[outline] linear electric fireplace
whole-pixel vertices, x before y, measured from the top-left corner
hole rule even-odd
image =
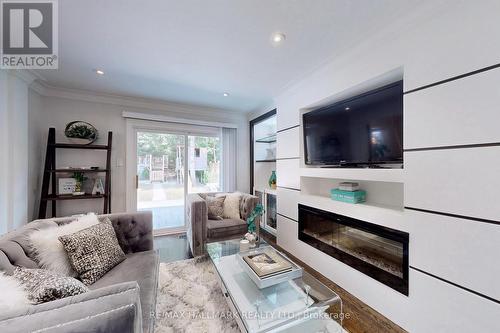
[[[299,205],[299,239],[304,242],[335,258],[365,274],[408,296],[408,252],[409,234],[399,231],[337,214],[302,205]]]

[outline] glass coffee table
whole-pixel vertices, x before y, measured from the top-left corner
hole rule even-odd
[[[249,333],[276,332],[298,333],[311,332],[339,333],[344,332],[342,328],[342,301],[338,295],[304,270],[302,277],[277,284],[260,290],[243,269],[237,258],[240,239],[224,241],[206,244],[207,252],[217,271],[221,288],[224,295],[241,331]],[[266,247],[270,245],[262,241],[258,247]]]

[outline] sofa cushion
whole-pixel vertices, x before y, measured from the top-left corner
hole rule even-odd
[[[110,219],[112,223],[119,243],[125,254],[130,253],[151,250],[153,247],[153,237],[151,212],[147,211],[139,212],[133,214],[123,213],[117,213],[105,215],[101,215],[102,218],[106,217]]]
[[[4,271],[8,274],[13,274],[14,265],[30,268],[39,268],[38,263],[33,259],[32,250],[28,238],[31,233],[35,231],[50,227],[54,227],[58,225],[51,220],[44,220],[30,223],[19,229],[10,232],[4,235],[0,236],[0,262],[0,271]],[[5,258],[9,259],[6,262]]]
[[[247,231],[247,223],[240,219],[225,219],[221,220],[207,220],[207,233],[208,238],[213,239],[224,238],[234,236],[243,236]]]
[[[141,305],[143,316],[143,332],[149,332],[152,327],[154,319],[152,315],[156,307],[156,297],[158,278],[159,257],[157,251],[151,250],[137,253],[127,254],[125,260],[113,268],[100,279],[89,287],[92,290],[94,290],[119,283],[130,281],[135,281],[139,284],[140,292]]]
[[[85,293],[45,303],[14,309],[0,313],[0,332],[5,333],[34,332],[57,333],[71,332],[86,333],[134,333],[141,332],[142,321],[141,308],[139,297],[139,288],[135,282],[128,282],[90,291]]]
[[[47,269],[64,275],[75,277],[79,275],[72,268],[67,254],[62,244],[58,238],[64,235],[68,235],[84,229],[99,223],[97,216],[93,213],[76,218],[76,222],[49,228],[42,229],[33,232],[28,236],[36,257],[36,260],[41,268]]]
[[[110,270],[125,259],[125,254],[119,245],[113,228],[111,222],[108,220],[70,235],[65,235],[58,238],[63,245],[67,253],[72,266],[84,284],[89,285],[95,282],[103,276]]]
[[[20,281],[27,293],[29,300],[35,304],[43,303],[87,292],[89,289],[81,282],[71,277],[66,276],[44,269],[29,269],[21,267],[16,267],[13,276]]]

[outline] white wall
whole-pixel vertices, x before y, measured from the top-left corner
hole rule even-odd
[[[238,124],[238,138],[237,175],[237,190],[248,192],[249,188],[248,135],[248,126],[245,115],[236,113],[220,112],[200,107],[189,107],[189,112],[184,112],[188,107],[171,106],[158,104],[156,109],[143,107],[133,106],[129,98],[121,105],[115,100],[108,104],[105,99],[96,99],[91,96],[74,98],[47,96],[40,97],[34,91],[30,100],[34,104],[41,104],[40,111],[30,113],[30,132],[32,136],[30,142],[30,150],[37,156],[34,160],[31,171],[30,182],[31,189],[30,194],[30,212],[35,214],[30,217],[34,218],[38,209],[38,204],[47,137],[48,127],[56,127],[56,141],[65,141],[64,130],[67,123],[74,120],[82,120],[93,124],[99,132],[100,136],[96,143],[105,144],[107,139],[107,131],[113,131],[112,170],[112,212],[126,211],[125,192],[125,154],[126,134],[125,120],[122,116],[123,111],[165,115],[173,117]],[[58,166],[104,166],[105,156],[103,152],[87,151],[58,150],[56,160]],[[81,200],[77,202],[58,202],[58,216],[90,211],[102,212],[102,201]],[[123,162],[123,166],[117,166],[118,162]],[[42,89],[42,93],[47,93]],[[50,204],[48,210],[50,212]]]
[[[112,170],[112,212],[126,211],[125,186],[125,173],[126,131],[125,120],[122,116],[123,111],[153,114],[158,114],[186,119],[190,119],[238,124],[237,189],[248,193],[249,187],[248,128],[245,115],[226,111],[225,112],[201,107],[185,107],[177,105],[159,104],[152,105],[141,100],[128,98],[120,105],[120,99],[107,99],[98,97],[73,94],[68,95],[64,91],[61,97],[56,97],[62,92],[47,92],[43,89],[39,90],[44,94],[51,96],[41,96],[41,111],[30,118],[30,127],[35,135],[31,141],[30,151],[38,153],[33,165],[34,174],[30,178],[32,189],[30,203],[36,207],[30,208],[30,212],[36,212],[40,190],[40,179],[43,167],[48,128],[56,127],[56,141],[66,140],[63,133],[66,124],[71,121],[76,120],[88,121],[98,129],[100,136],[96,144],[105,144],[107,139],[107,131],[113,131]],[[57,166],[104,166],[105,160],[104,152],[59,150],[57,157]],[[90,211],[102,212],[102,201],[83,200],[77,202],[58,202],[58,216]],[[117,165],[119,161],[123,162],[122,166]],[[142,108],[138,105],[147,105]],[[34,103],[38,98],[33,98]]]
[[[0,185],[0,234],[13,229],[27,222],[28,216],[28,86],[33,79],[22,72],[0,70]]]
[[[500,249],[500,226],[478,221],[475,217],[499,220],[496,205],[485,205],[480,196],[461,196],[482,174],[481,170],[485,164],[489,175],[499,174],[498,159],[491,151],[499,148],[468,148],[474,161],[469,167],[460,156],[464,156],[459,149],[427,152],[407,152],[404,157],[412,164],[404,171],[405,205],[451,214],[463,214],[466,218],[451,218],[438,214],[406,210],[401,213],[399,222],[410,232],[410,289],[408,297],[401,294],[298,240],[296,216],[297,203],[302,195],[300,169],[296,165],[303,165],[297,155],[300,150],[300,141],[294,150],[288,144],[289,140],[282,145],[288,131],[299,132],[301,110],[333,98],[395,69],[403,69],[405,92],[500,63],[500,22],[498,18],[500,2],[492,0],[476,1],[434,1],[427,7],[423,7],[379,34],[376,38],[355,46],[319,69],[289,87],[275,99],[278,117],[278,157],[277,172],[278,184],[288,188],[278,189],[278,244],[405,329],[412,332],[499,332],[498,316],[500,312],[498,282],[500,274],[497,255]],[[491,110],[498,107],[498,94],[481,94],[482,91],[498,90],[499,82],[496,74],[500,69],[483,72],[489,78],[483,79],[472,76],[405,95],[405,139],[410,138],[413,146],[404,148],[439,146],[444,142],[449,145],[484,143],[475,139],[489,135],[488,142],[499,142],[498,131],[491,131],[492,116],[498,124],[500,114]],[[445,187],[454,194],[451,198],[436,195],[426,196],[429,192],[415,186],[420,183],[418,176],[444,182],[440,193],[446,192]],[[500,177],[486,178],[488,195],[496,195],[492,189],[500,189]],[[428,159],[442,154],[445,164],[438,166]],[[425,237],[435,230],[442,236],[442,241],[435,235],[429,240]],[[434,124],[421,133],[417,124]],[[441,138],[439,134],[444,126],[444,133],[461,133]],[[478,100],[488,108],[473,108]],[[425,174],[418,171],[421,165],[426,165]],[[489,129],[487,133],[481,132],[483,127]],[[415,118],[416,123],[407,121]]]
[[[42,138],[47,135],[46,131],[42,128],[39,125],[43,118],[42,116],[42,97],[36,92],[29,88],[28,103],[29,112],[28,117],[28,166],[29,170],[28,179],[29,183],[28,190],[28,220],[31,220],[38,215],[39,204],[41,192],[41,184],[43,174],[40,169],[43,165],[45,158],[45,150],[43,146]]]

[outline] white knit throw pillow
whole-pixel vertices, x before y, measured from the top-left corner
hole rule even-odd
[[[68,235],[92,226],[100,222],[95,214],[89,214],[79,217],[74,221],[64,225],[39,230],[32,233],[29,236],[30,243],[33,248],[40,267],[49,270],[68,276],[76,277],[78,275],[71,266],[67,253],[59,239],[60,236]]]

